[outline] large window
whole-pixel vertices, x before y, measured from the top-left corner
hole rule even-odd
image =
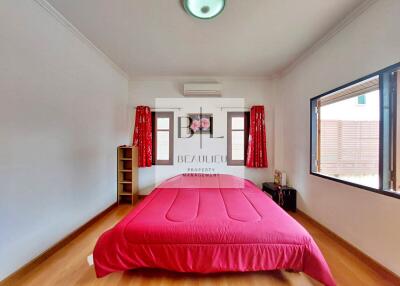
[[[246,153],[248,140],[249,126],[249,112],[228,112],[227,115],[227,161],[228,165],[245,165],[246,157]]]
[[[153,156],[152,154],[153,161],[153,165],[173,165],[173,143],[174,121],[174,116],[173,112],[152,112],[153,146]]]
[[[396,134],[398,134],[396,125],[397,102],[397,88],[399,81],[398,73],[399,65],[395,65],[311,99],[311,145],[310,168],[311,174],[393,196],[400,197],[400,192],[397,192],[396,175]]]

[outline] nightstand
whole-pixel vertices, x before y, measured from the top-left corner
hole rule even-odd
[[[287,210],[295,212],[296,210],[296,190],[293,188],[285,186],[280,186],[275,184],[271,182],[267,182],[262,184],[262,190],[270,195],[275,202],[284,209]]]

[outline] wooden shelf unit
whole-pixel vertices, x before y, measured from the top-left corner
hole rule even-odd
[[[117,192],[118,204],[123,201],[130,197],[130,201],[133,205],[138,199],[138,170],[137,163],[138,157],[137,152],[137,148],[132,146],[120,146],[118,147],[117,180],[118,178],[117,187]]]

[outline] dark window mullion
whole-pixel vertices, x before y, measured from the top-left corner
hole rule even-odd
[[[318,100],[316,99],[317,100],[312,100],[310,103],[310,155],[311,153],[310,160],[310,172],[318,172],[317,164],[316,163],[318,158],[317,154],[317,150],[318,134],[318,121],[317,106]]]
[[[391,99],[392,95],[390,86],[391,86],[391,72],[386,72],[381,74],[379,78],[380,82],[380,127],[379,133],[380,137],[379,142],[380,146],[379,163],[379,169],[380,175],[379,188],[382,190],[389,190],[391,187],[391,161],[392,155],[391,148],[392,134],[391,129],[392,125],[391,118]]]
[[[396,70],[392,76],[392,114],[392,137],[393,135],[392,142],[392,187],[394,191],[398,191],[398,184],[400,178],[397,176],[398,172],[397,168],[398,168],[400,162],[397,162],[398,155],[397,155],[400,150],[397,146],[398,130],[398,125],[399,119],[398,121],[399,110],[397,110],[398,102],[399,98],[398,97],[399,92],[398,91],[399,86],[398,85],[399,78],[400,74],[399,70]]]

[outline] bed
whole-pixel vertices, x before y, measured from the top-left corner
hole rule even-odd
[[[228,175],[208,175],[192,174],[177,176],[165,181],[141,202],[123,219],[111,229],[102,234],[96,244],[93,254],[96,276],[101,277],[113,272],[141,268],[159,268],[174,271],[200,273],[257,271],[282,269],[303,272],[326,285],[336,285],[328,266],[319,249],[310,235],[304,228],[278,206],[254,184],[248,180]]]

